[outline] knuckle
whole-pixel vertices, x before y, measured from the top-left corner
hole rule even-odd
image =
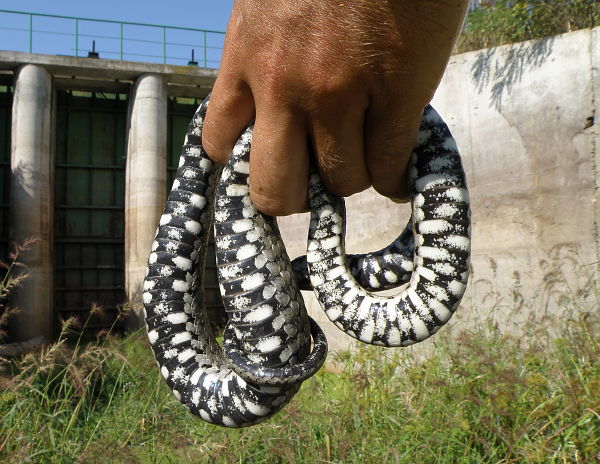
[[[373,187],[378,193],[388,198],[403,199],[408,195],[407,183],[406,178],[409,156],[409,151],[380,149],[369,153],[367,160],[367,167],[370,174]]]
[[[258,81],[254,87],[259,88],[264,100],[277,100],[283,97],[289,90],[289,86],[287,81],[284,76],[279,75],[274,71],[270,73],[266,68],[259,82]]]
[[[358,193],[364,189],[360,188],[354,188],[351,186],[346,186],[344,187],[334,187],[330,188],[330,191],[335,194],[341,197],[348,197],[357,193]]]
[[[318,108],[327,103],[336,105],[341,101],[351,100],[353,96],[358,94],[356,86],[351,76],[334,74],[327,76],[322,73],[318,73],[316,77],[309,82],[308,95],[309,101]]]
[[[287,94],[290,90],[293,75],[284,57],[274,50],[270,50],[269,54],[258,54],[248,71],[248,78],[250,86],[255,96],[262,100],[272,98],[277,99]]]
[[[401,170],[406,167],[411,154],[412,138],[410,138],[411,143],[406,143],[409,138],[405,133],[398,134],[386,133],[384,130],[377,134],[378,140],[372,140],[367,144],[366,153],[366,161],[368,166],[383,169],[390,168],[396,171]]]
[[[356,179],[351,180],[353,181],[340,183],[339,181],[334,183],[325,182],[328,189],[333,193],[339,196],[344,197],[348,197],[355,194],[367,189],[370,185],[368,181]]]
[[[406,181],[406,174],[403,170],[396,174],[389,174],[395,171],[389,171],[384,175],[374,176],[372,182],[374,190],[383,196],[401,202],[407,201],[409,196],[408,185]]]
[[[396,186],[384,185],[380,185],[374,184],[373,187],[376,192],[383,196],[388,198],[397,203],[404,203],[410,200],[409,193],[407,187],[404,183],[400,183]]]
[[[345,95],[346,93],[350,93],[348,89],[349,85],[341,79],[338,79],[332,76],[333,77],[318,79],[312,82],[310,90],[313,96],[322,100],[335,99]]]
[[[283,199],[275,197],[254,191],[251,189],[250,193],[252,202],[258,210],[264,214],[272,216],[286,216],[301,211],[301,208],[296,207],[294,204]]]
[[[320,175],[326,187],[333,193],[339,196],[347,197],[360,192],[366,189],[371,185],[369,173],[362,161],[346,159],[342,156],[333,157],[330,156],[326,157],[322,157],[318,159]]]
[[[207,155],[214,161],[221,164],[225,164],[227,160],[228,156],[228,151],[225,146],[221,141],[215,140],[210,132],[207,135],[206,130],[202,135],[202,146]]]
[[[369,167],[381,166],[381,169],[390,168],[396,168],[400,164],[399,161],[404,158],[404,153],[399,150],[384,149],[380,149],[375,151],[369,152],[367,156],[367,162]]]

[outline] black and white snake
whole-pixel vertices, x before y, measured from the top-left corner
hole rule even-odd
[[[347,334],[366,343],[387,346],[404,346],[425,340],[449,320],[461,299],[469,276],[470,216],[468,193],[458,150],[446,126],[432,107],[426,107],[410,167],[412,218],[403,233],[387,248],[365,255],[344,255],[344,201],[326,191],[315,173],[310,178],[311,221],[307,255],[290,263],[274,218],[260,214],[249,200],[248,161],[252,135],[252,125],[240,137],[225,168],[221,168],[208,158],[201,145],[202,126],[209,99],[202,103],[189,126],[178,170],[150,254],[143,296],[149,339],[161,372],[176,397],[193,413],[210,423],[234,428],[259,423],[281,409],[298,390],[302,381],[315,373],[323,364],[328,344],[320,327],[307,315],[300,289],[312,288],[329,318]],[[204,309],[202,284],[206,246],[213,221],[220,288],[229,321],[224,331],[222,347],[216,342]],[[391,297],[376,296],[373,291],[392,288],[406,283],[398,295]]]

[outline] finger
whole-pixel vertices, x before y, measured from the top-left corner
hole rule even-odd
[[[275,216],[286,215],[306,211],[308,203],[307,193],[309,161],[307,131],[304,122],[304,117],[294,111],[263,104],[258,106],[253,134],[252,148],[250,155],[250,188],[251,198],[256,207],[263,213]]]
[[[309,121],[313,146],[320,174],[327,188],[332,192],[341,196],[349,196],[368,188],[370,184],[370,178],[365,161],[364,150],[364,118],[365,106],[357,104],[353,100],[346,108],[333,108],[329,111],[321,110],[312,116],[312,120]]]
[[[203,147],[211,159],[220,163],[225,164],[238,138],[254,116],[254,104],[250,90],[246,85],[240,82],[233,84],[225,78],[216,82],[213,90],[204,123],[202,138]]]
[[[383,195],[398,201],[405,201],[408,197],[407,166],[416,139],[417,131],[422,117],[423,107],[403,105],[398,98],[383,99],[379,97],[374,97],[366,115],[366,163],[374,189]]]

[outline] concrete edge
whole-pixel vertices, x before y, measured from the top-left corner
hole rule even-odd
[[[97,79],[134,81],[141,74],[153,73],[163,75],[167,82],[180,85],[201,86],[212,86],[219,70],[186,66],[124,61],[105,59],[96,59],[66,56],[35,54],[7,51],[0,51],[0,70],[15,70],[24,63],[35,64],[45,67],[53,76],[70,78],[75,77]]]

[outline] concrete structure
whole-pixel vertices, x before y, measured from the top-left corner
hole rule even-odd
[[[556,290],[568,283],[585,298],[600,261],[598,225],[600,218],[599,136],[595,117],[600,113],[600,28],[530,42],[453,56],[433,103],[448,122],[462,152],[470,186],[473,214],[473,273],[463,306],[448,325],[456,329],[494,316],[502,329],[525,329],[530,310],[542,318],[547,312],[564,310]],[[165,188],[164,149],[159,135],[145,135],[140,124],[147,116],[159,133],[163,133],[160,111],[164,95],[205,96],[215,78],[215,72],[182,67],[43,56],[0,52],[0,70],[14,72],[26,61],[47,69],[55,88],[93,88],[128,92],[137,81],[130,116],[126,221],[127,289],[134,298],[150,241],[156,225],[156,216],[163,206]],[[410,211],[369,191],[349,198],[347,206],[349,216],[347,238],[349,252],[369,251],[385,245],[404,227]],[[308,215],[299,215],[278,220],[291,258],[305,252]],[[327,320],[309,292],[304,294],[311,314],[323,326],[333,349],[346,348],[354,344]],[[21,208],[13,197],[11,210]],[[145,136],[152,146],[141,146]]]
[[[159,219],[163,209],[166,192],[167,163],[166,154],[167,116],[167,86],[159,74],[145,74],[140,76],[135,84],[130,102],[126,168],[125,229],[125,281],[127,296],[134,302],[141,301],[141,285],[143,281],[149,253]],[[140,306],[135,304],[133,308],[139,327],[143,317]]]
[[[16,82],[13,100],[11,145],[11,177],[10,196],[11,200],[10,217],[11,239],[19,243],[24,243],[26,239],[33,237],[37,240],[31,251],[23,254],[21,261],[27,265],[28,280],[26,286],[15,288],[13,295],[13,304],[19,311],[10,321],[9,331],[14,339],[23,340],[42,336],[47,338],[51,337],[53,320],[52,303],[53,295],[51,258],[52,238],[52,193],[51,180],[54,168],[52,145],[52,93],[51,76],[43,67],[27,64],[19,68],[16,73]]]
[[[504,327],[524,328],[522,314],[511,314],[517,306],[523,314],[530,306],[541,318],[545,311],[562,313],[568,308],[552,290],[565,291],[568,283],[571,292],[593,293],[589,280],[594,278],[600,262],[598,227],[599,189],[598,153],[600,142],[597,119],[600,107],[600,27],[545,39],[454,56],[433,102],[447,118],[466,158],[473,206],[473,277],[465,313],[497,311],[496,319]]]
[[[17,342],[41,336],[47,339],[54,335],[55,316],[53,304],[54,182],[54,160],[56,104],[53,97],[57,89],[129,93],[125,197],[125,245],[126,289],[129,298],[135,303],[143,278],[150,247],[166,195],[167,164],[167,97],[179,96],[204,98],[212,87],[217,71],[191,67],[29,54],[0,51],[0,73],[13,75],[14,88],[12,124],[12,179],[10,197],[10,239],[19,243],[31,236],[39,239],[32,250],[23,256],[29,277],[23,287],[13,292],[11,304],[22,311],[11,319],[9,330],[10,340]]]
[[[461,151],[469,184],[472,203],[472,275],[463,304],[449,325],[456,330],[492,317],[503,330],[526,330],[532,312],[541,319],[549,312],[562,312],[568,309],[560,298],[569,284],[574,293],[594,297],[592,285],[600,261],[598,229],[600,201],[600,139],[597,120],[600,110],[600,27],[544,39],[453,56],[434,99],[433,104],[447,121]],[[347,247],[350,252],[374,250],[385,245],[402,230],[410,213],[408,207],[396,205],[369,190],[348,199]],[[291,257],[304,253],[308,215],[281,218],[279,222]],[[310,293],[304,292],[309,312],[325,330],[332,349],[347,348],[355,343],[331,324]]]
[[[145,63],[103,59],[75,58],[76,57],[32,54],[8,51],[0,51],[0,71],[13,72],[25,63],[40,65],[52,75],[54,87],[61,88],[106,91],[112,92],[119,91],[128,92],[139,76],[146,74],[156,74],[161,76],[168,88],[167,92],[169,96],[197,97],[201,98],[206,95],[211,89],[217,74],[217,70],[183,66]]]

